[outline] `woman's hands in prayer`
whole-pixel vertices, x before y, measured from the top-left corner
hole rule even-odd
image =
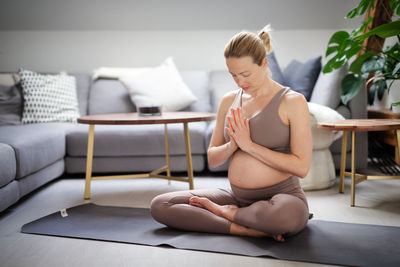
[[[224,128],[230,137],[230,142],[235,146],[239,148],[244,151],[253,143],[250,136],[249,121],[243,115],[242,110],[239,106],[237,109],[231,108],[231,116],[227,117],[229,123],[229,127]]]

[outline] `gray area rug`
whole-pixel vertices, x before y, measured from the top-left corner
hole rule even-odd
[[[300,233],[291,237],[287,237],[285,243],[280,243],[268,238],[263,239],[255,238],[181,231],[169,228],[152,220],[149,209],[108,206],[101,206],[93,204],[86,204],[66,209],[66,212],[59,211],[24,225],[20,231],[26,233],[77,238],[129,243],[154,246],[167,246],[175,248],[252,256],[271,257],[279,259],[351,266],[399,266],[400,260],[399,248],[400,244],[400,227],[394,227],[311,220],[306,228]]]

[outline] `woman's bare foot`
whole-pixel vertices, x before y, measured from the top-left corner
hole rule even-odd
[[[218,216],[228,219],[229,221],[233,221],[234,216],[239,208],[235,205],[219,205],[204,197],[200,197],[194,196],[189,199],[189,203],[190,205],[206,209]]]
[[[267,234],[267,233],[252,229],[233,223],[231,225],[230,232],[231,234],[236,235],[246,236],[255,237],[271,237],[275,239],[275,240],[279,242],[283,242],[285,241],[282,235],[281,234],[270,236],[272,235]]]

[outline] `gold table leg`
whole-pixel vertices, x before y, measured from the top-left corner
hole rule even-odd
[[[84,195],[84,199],[90,199],[90,188],[92,177],[92,171],[93,155],[94,135],[94,125],[89,125],[88,141],[87,148],[86,170],[85,186]]]
[[[355,204],[355,144],[356,138],[355,131],[352,131],[352,138],[351,157],[351,206],[354,206]]]
[[[186,121],[184,124],[184,129],[185,145],[186,155],[187,167],[187,171],[189,183],[189,186],[190,190],[194,189],[193,178],[193,171],[192,160],[190,143],[190,139],[188,127],[188,123]]]
[[[342,141],[341,156],[340,175],[340,182],[339,191],[340,193],[344,193],[344,175],[346,167],[346,157],[347,139],[348,131],[343,131]]]
[[[169,146],[168,135],[168,131],[167,124],[164,124],[164,140],[165,148],[166,164],[166,168],[167,176],[171,176],[170,165],[170,159]],[[171,180],[169,178],[168,180],[168,184],[171,184]]]
[[[397,154],[399,161],[400,159],[400,129],[396,129],[397,143],[397,148],[396,152],[398,152],[398,154]]]

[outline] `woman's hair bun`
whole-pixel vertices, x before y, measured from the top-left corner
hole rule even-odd
[[[263,29],[259,31],[258,35],[259,37],[263,42],[266,49],[267,54],[271,53],[272,51],[271,38],[270,33],[272,30],[270,23],[263,28]]]

